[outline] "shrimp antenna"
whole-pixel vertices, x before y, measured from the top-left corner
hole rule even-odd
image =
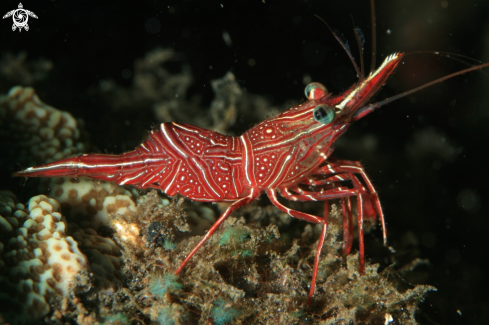
[[[413,52],[405,53],[405,56],[415,54],[433,54],[439,56],[448,58],[466,65],[473,67],[474,65],[467,61],[471,61],[478,64],[478,65],[482,64],[482,61],[463,55],[455,53],[446,52],[434,51],[417,51]],[[480,71],[485,75],[489,75],[486,71]]]
[[[363,33],[359,27],[355,27],[353,16],[351,14],[351,18],[353,25],[353,31],[356,39],[358,50],[359,48],[360,61],[360,65],[361,75],[360,79],[363,80],[365,79],[364,58],[364,50],[365,38]]]
[[[454,77],[465,74],[469,72],[483,69],[489,67],[489,63],[485,63],[480,65],[471,67],[463,70],[458,71],[435,80],[397,95],[388,98],[378,102],[367,105],[357,110],[352,119],[352,121],[356,121],[367,115],[372,112],[376,109],[387,104],[421,90],[429,87],[433,85]]]
[[[371,22],[372,28],[371,26],[372,36],[371,34],[372,42],[372,49],[371,66],[370,73],[374,72],[376,68],[376,20],[375,9],[374,0],[371,0]]]
[[[365,38],[363,33],[359,27],[355,27],[354,30],[355,38],[356,38],[360,54],[360,59],[361,79],[365,79],[364,62],[363,54],[364,48]]]
[[[317,18],[323,22],[327,27],[341,46],[342,46],[345,51],[350,59],[353,65],[357,75],[363,80],[363,76],[354,58],[351,53],[350,49],[347,42],[344,41],[341,36],[340,36],[332,30],[330,26],[320,17],[317,15],[313,15]]]

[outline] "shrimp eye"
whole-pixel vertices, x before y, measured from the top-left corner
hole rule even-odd
[[[335,112],[334,108],[328,105],[323,104],[316,106],[313,111],[313,113],[314,119],[320,123],[325,124],[329,124],[334,120],[335,116]]]
[[[306,96],[309,100],[321,98],[322,97],[328,93],[328,91],[326,87],[320,83],[316,82],[313,82],[308,84],[305,88],[305,94]]]

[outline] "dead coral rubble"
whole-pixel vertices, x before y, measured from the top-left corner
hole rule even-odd
[[[138,206],[138,211],[125,221],[137,223],[142,235],[139,245],[119,241],[123,248],[125,285],[103,303],[111,305],[110,310],[120,312],[137,323],[182,324],[192,323],[213,324],[239,323],[254,324],[296,324],[300,322],[312,324],[376,324],[391,316],[402,324],[416,324],[414,316],[417,304],[422,301],[423,294],[435,288],[428,286],[415,286],[400,292],[389,268],[378,274],[376,265],[367,265],[364,277],[358,274],[357,255],[341,258],[341,242],[338,237],[341,231],[339,223],[341,214],[335,207],[330,218],[331,224],[320,267],[318,286],[312,308],[306,309],[307,296],[315,250],[315,243],[309,240],[297,239],[291,240],[280,234],[276,226],[272,225],[265,228],[255,228],[246,224],[245,219],[229,218],[218,232],[206,243],[178,278],[172,274],[183,259],[199,240],[198,236],[182,237],[186,222],[181,200],[173,201],[169,206],[159,207],[157,194],[153,191],[146,202]],[[169,248],[157,243],[151,226],[155,221],[164,225],[159,235],[167,241],[176,242],[176,247]],[[316,229],[310,225],[304,230],[308,238]]]

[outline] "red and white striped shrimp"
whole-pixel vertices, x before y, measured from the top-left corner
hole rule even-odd
[[[350,253],[353,239],[353,227],[351,197],[356,197],[358,209],[360,272],[364,271],[364,246],[363,223],[365,218],[379,218],[382,225],[384,245],[387,237],[382,209],[377,193],[360,162],[335,159],[331,157],[335,141],[346,132],[350,125],[378,108],[395,100],[460,74],[488,67],[488,63],[454,73],[398,95],[373,104],[367,104],[392,74],[401,61],[405,54],[395,53],[387,57],[379,68],[373,70],[368,77],[364,77],[363,64],[358,68],[347,46],[337,37],[352,61],[359,77],[358,82],[341,94],[333,95],[320,83],[310,83],[305,90],[307,101],[256,125],[238,137],[224,135],[190,125],[175,123],[164,123],[150,133],[148,139],[134,150],[120,155],[96,154],[86,154],[16,172],[14,176],[33,177],[52,177],[57,176],[88,177],[144,188],[157,188],[171,196],[180,194],[192,200],[210,202],[232,202],[176,270],[176,274],[180,273],[199,249],[232,212],[249,203],[265,193],[277,208],[295,218],[323,226],[317,246],[308,303],[313,297],[321,252],[328,228],[328,202],[333,199],[340,199],[343,209],[344,253]],[[325,201],[324,216],[316,216],[288,208],[278,201],[277,193],[287,199],[297,201]]]

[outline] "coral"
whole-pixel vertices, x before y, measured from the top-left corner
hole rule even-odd
[[[115,110],[136,110],[140,107],[145,107],[151,105],[161,105],[164,101],[166,112],[162,114],[162,118],[171,120],[175,114],[180,114],[184,111],[188,112],[195,105],[190,105],[185,98],[188,90],[193,80],[193,78],[188,65],[183,65],[182,71],[176,74],[172,74],[163,66],[166,62],[179,60],[178,55],[171,49],[167,49],[157,48],[147,53],[144,58],[139,59],[135,62],[133,74],[134,74],[132,87],[129,90],[116,84],[111,80],[103,80],[100,84],[100,88],[92,92],[101,94],[110,104]],[[185,105],[185,110],[180,109]]]
[[[116,236],[120,241],[131,246],[145,246],[141,240],[139,225],[134,222],[128,222],[123,216],[136,211],[137,200],[145,201],[147,197],[139,195],[134,189],[130,190],[112,183],[91,180],[84,178],[50,178],[44,180],[41,184],[42,191],[57,200],[60,204],[69,226],[71,235],[79,244],[80,250],[86,255],[90,262],[90,266],[93,273],[93,284],[95,291],[110,292],[115,292],[123,280],[122,271],[123,258],[121,250],[111,236]],[[160,205],[169,204],[168,200],[161,200]]]
[[[79,277],[88,272],[88,261],[78,248],[77,242],[71,237],[66,235],[66,223],[60,212],[60,205],[54,200],[41,195],[31,198],[27,209],[21,204],[16,203],[16,198],[10,193],[2,192],[2,213],[7,216],[0,219],[7,221],[10,227],[3,227],[2,241],[2,259],[8,269],[0,278],[1,283],[0,288],[1,311],[8,321],[23,322],[34,320],[47,314],[50,309],[49,298],[58,295],[67,297],[76,290]]]
[[[113,183],[92,180],[85,178],[65,178],[55,177],[45,179],[41,182],[40,191],[45,194],[56,199],[60,203],[69,224],[76,224],[76,228],[91,228],[96,230],[101,227],[110,227],[124,241],[129,241],[134,245],[140,243],[139,225],[133,222],[129,223],[123,218],[114,218],[114,215],[124,216],[136,211],[136,204],[143,205],[149,196],[141,195],[133,188],[118,186]],[[192,227],[192,234],[203,234],[212,224],[215,220],[215,213],[209,208],[196,203],[190,203],[187,211]],[[158,204],[160,208],[170,204],[168,199],[160,198]],[[168,245],[172,246],[170,241]]]
[[[254,95],[241,88],[232,72],[228,72],[221,78],[211,81],[215,97],[210,105],[210,114],[201,114],[209,109],[201,106],[201,96],[188,94],[189,89],[194,81],[190,68],[187,64],[182,64],[180,72],[172,74],[165,68],[165,64],[180,60],[180,56],[171,49],[158,48],[149,52],[142,58],[136,60],[132,87],[128,88],[118,85],[112,80],[103,80],[97,89],[93,89],[91,93],[102,97],[115,110],[124,110],[125,112],[144,111],[151,107],[158,122],[185,121],[190,124],[220,132],[229,132],[231,126],[237,127],[237,131],[242,131],[242,127],[271,115],[279,113],[280,109],[274,106],[263,96]]]
[[[212,118],[214,131],[222,133],[226,132],[229,126],[234,125],[238,113],[237,106],[240,101],[242,94],[239,84],[237,82],[233,73],[229,72],[221,79],[213,80],[212,82],[212,86],[215,93],[215,97],[211,104],[210,110]]]
[[[54,198],[60,203],[67,218],[68,223],[74,223],[81,228],[91,228],[96,229],[103,226],[112,226],[112,215],[117,214],[123,215],[136,210],[136,201],[139,196],[136,191],[131,191],[123,187],[118,186],[112,183],[95,181],[84,178],[50,178],[43,180],[40,191]],[[132,231],[126,228],[121,229],[115,225],[114,230],[128,231],[125,235],[126,240],[130,240],[138,235],[137,230]]]
[[[113,239],[99,235],[95,230],[90,228],[86,229],[78,229],[70,232],[72,236],[78,244],[80,251],[85,254],[90,262],[90,268],[92,272],[92,283],[94,291],[102,291],[106,293],[112,293],[116,291],[118,287],[122,282],[123,278],[121,272],[123,261],[120,247],[115,243]],[[74,224],[71,228],[75,228]]]
[[[53,67],[53,63],[47,59],[27,60],[27,52],[21,52],[15,56],[13,53],[5,53],[0,60],[0,74],[4,82],[2,83],[27,85],[32,86],[34,83],[45,80]]]
[[[37,95],[33,88],[17,86],[10,89],[7,95],[0,95],[0,133],[2,156],[15,158],[5,161],[11,163],[15,162],[25,166],[30,166],[62,159],[84,151],[85,147],[76,119],[68,113],[56,109],[42,102]],[[13,170],[18,166],[8,165],[6,170]]]

